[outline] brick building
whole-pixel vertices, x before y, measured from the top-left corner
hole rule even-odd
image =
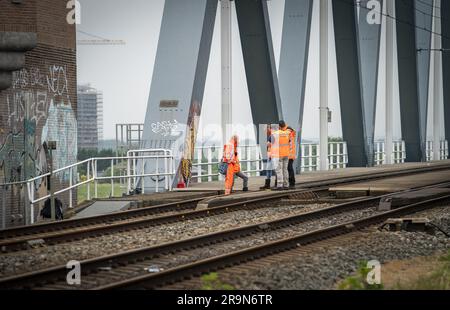
[[[77,124],[76,115],[77,111],[76,66],[76,29],[74,24],[69,24],[67,20],[70,10],[66,8],[68,1],[62,0],[1,0],[0,5],[0,183],[19,182],[47,172],[49,160],[42,145],[47,141],[57,141],[57,148],[53,153],[53,165],[54,169],[66,166],[75,162],[77,154]],[[30,208],[25,204],[27,192],[23,186],[0,186],[0,214],[2,219],[6,219],[6,226],[24,224],[24,217],[29,217]],[[55,189],[69,182],[69,172],[59,174],[54,177]],[[37,197],[47,193],[46,183],[38,181],[32,185]],[[19,59],[16,68],[8,67],[7,57],[15,57]],[[27,36],[35,37],[35,47],[31,50],[32,46],[26,42]],[[68,204],[68,193],[61,197],[66,207]],[[21,45],[24,52],[25,58],[20,61]]]

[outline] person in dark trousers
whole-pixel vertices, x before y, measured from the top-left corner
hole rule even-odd
[[[296,132],[293,128],[289,127],[287,128],[290,134],[290,142],[289,140],[290,146],[289,159],[288,166],[289,184],[289,188],[294,190],[296,181],[295,178],[295,173],[293,165],[296,158]]]
[[[277,180],[275,172],[274,174],[274,169],[272,161],[271,150],[271,139],[272,131],[271,126],[269,123],[267,126],[267,154],[268,160],[267,158],[266,168],[265,173],[266,171],[266,177],[264,186],[260,187],[261,190],[267,190],[271,188],[270,185],[272,176],[275,175],[275,188],[277,185]]]

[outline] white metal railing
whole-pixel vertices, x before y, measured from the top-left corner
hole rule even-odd
[[[194,170],[191,178],[200,183],[204,180],[201,178],[207,178],[207,181],[210,182],[216,179],[223,180],[223,176],[218,173],[218,165],[223,155],[223,148],[214,146],[195,147],[195,156],[193,166]],[[250,175],[252,174],[258,177],[263,170],[262,157],[259,145],[244,145],[242,146],[238,146],[238,152],[240,155],[239,161],[241,164],[241,171]]]
[[[163,149],[145,149],[141,150],[131,150],[127,152],[127,156],[116,157],[91,158],[53,171],[52,178],[55,178],[59,175],[68,176],[68,184],[54,192],[54,197],[69,192],[69,208],[73,207],[73,191],[82,185],[87,185],[87,200],[91,199],[91,193],[90,184],[94,184],[94,198],[98,198],[98,182],[110,181],[111,187],[110,195],[114,197],[114,182],[126,180],[126,187],[129,193],[136,186],[141,178],[142,193],[145,193],[145,177],[156,178],[155,189],[158,193],[160,186],[160,181],[164,181],[163,190],[171,190],[176,171],[175,160],[171,150]],[[214,179],[222,180],[223,176],[218,173],[217,168],[222,156],[223,147],[195,147],[196,157],[193,164],[196,169],[191,177],[201,183],[206,177],[208,182]],[[26,186],[26,207],[25,217],[33,223],[35,216],[34,208],[36,204],[50,198],[50,194],[36,197],[38,185],[50,176],[50,172],[22,182],[0,184],[0,188],[4,192],[2,200],[2,227],[6,227],[6,189],[10,186],[18,185]],[[264,168],[259,145],[246,145],[238,147],[243,172],[249,174],[260,175]],[[346,168],[348,163],[348,154],[346,142],[330,142],[328,147],[329,152],[328,159],[330,169]],[[319,165],[318,144],[308,143],[300,146],[301,171],[317,171]],[[405,144],[402,140],[394,142],[393,159],[394,163],[404,163],[406,156]],[[378,140],[375,144],[374,156],[376,165],[384,164],[386,159],[384,142]],[[99,175],[98,163],[102,161],[109,161],[111,170],[109,176]],[[448,158],[448,141],[441,141],[440,159]],[[86,165],[86,179],[80,181],[77,175],[77,169]],[[427,142],[427,160],[431,160],[433,155],[432,142]],[[126,164],[125,172],[115,176],[114,168]]]
[[[69,191],[69,208],[71,208],[73,203],[73,191],[83,185],[87,185],[87,199],[91,200],[90,184],[94,182],[94,198],[98,198],[98,183],[101,181],[111,181],[111,196],[114,196],[114,185],[116,181],[124,179],[128,180],[128,190],[131,190],[131,180],[134,180],[133,184],[137,185],[137,178],[154,177],[158,178],[163,177],[165,182],[164,189],[171,190],[175,173],[174,166],[174,158],[171,151],[162,149],[154,150],[136,150],[128,152],[127,156],[123,157],[103,157],[87,159],[69,166],[58,169],[53,172],[53,178],[60,174],[69,172],[69,184],[54,192],[54,197]],[[30,222],[34,223],[34,208],[35,204],[50,198],[50,193],[41,197],[35,197],[35,184],[41,182],[46,178],[50,176],[49,172],[27,181],[28,202],[30,210]],[[111,171],[109,176],[99,176],[98,165],[99,161],[109,161],[110,165]],[[86,172],[87,170],[86,180],[74,180],[75,170],[82,165],[86,165]],[[126,175],[115,175],[114,168],[118,165],[127,162],[127,171]],[[150,173],[146,173],[146,164],[149,160],[154,162],[154,172]],[[141,155],[141,153],[148,154],[153,153],[163,152],[163,155]],[[159,189],[159,182],[155,182],[157,192]],[[137,163],[138,160],[144,163],[138,166]],[[162,173],[160,167],[165,167]],[[145,193],[145,186],[141,188]],[[158,163],[163,160],[162,164]]]
[[[449,151],[448,146],[448,141],[446,140],[442,140],[444,141],[440,141],[439,160],[444,160],[448,158]],[[427,141],[426,144],[426,161],[433,161],[434,159],[433,141]]]
[[[217,168],[222,156],[223,149],[221,147],[209,146],[204,147],[195,147],[195,157],[193,165],[194,169],[192,179],[196,179],[198,183],[204,182],[203,178],[207,178],[208,183],[214,180],[223,180],[223,176],[218,173]],[[238,146],[238,152],[240,155],[240,162],[242,165],[242,172],[259,176],[262,171],[264,171],[264,167],[261,152],[259,145]],[[348,154],[346,142],[329,142],[329,152],[328,156],[329,168],[331,170],[335,169],[346,168],[348,164]],[[319,144],[307,143],[300,146],[301,172],[318,170],[319,159],[318,150]]]
[[[347,146],[346,142],[329,142],[328,147],[328,164],[329,170],[339,169],[346,168],[348,164],[348,155]],[[315,143],[306,143],[300,145],[301,151],[300,150],[301,170],[302,172],[309,171],[315,171],[319,170],[320,157],[319,154],[319,144]]]
[[[163,174],[156,175],[156,176],[157,180],[155,182],[155,191],[159,193],[159,177],[164,175],[164,190],[172,190],[173,180],[172,178],[175,174],[175,164],[173,156],[172,151],[167,149],[142,149],[140,150],[129,150],[127,153],[127,157],[131,159],[127,161],[127,175],[135,175],[133,178],[127,178],[127,188],[129,192],[137,186],[139,176],[142,182],[142,193],[145,193],[145,177],[151,177],[155,176],[155,175],[146,175],[145,170],[147,165],[147,161],[142,161],[140,169],[141,171],[141,175],[137,175],[131,172],[138,170],[139,168],[137,160],[143,157],[152,156],[156,156],[163,159],[163,168],[164,166]],[[161,167],[159,165],[159,160],[155,160],[155,171],[158,173]],[[165,176],[168,171],[172,171],[171,176],[165,178]]]
[[[392,163],[397,164],[404,163],[406,159],[406,151],[405,142],[403,141],[393,141]],[[374,147],[374,163],[376,166],[385,164],[386,162],[385,143],[384,141],[376,141]]]

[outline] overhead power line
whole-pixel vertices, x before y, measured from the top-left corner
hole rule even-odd
[[[361,9],[374,12],[381,15],[391,19],[399,23],[401,23],[409,26],[413,28],[422,30],[446,39],[450,40],[450,37],[444,35],[428,29],[427,28],[418,26],[407,21],[401,20],[388,14],[374,10],[375,9],[368,9],[367,7],[361,6],[361,2],[356,3],[352,1],[346,0],[338,0],[340,1],[355,8],[358,7]],[[448,0],[443,0],[446,1],[450,1]]]
[[[93,34],[84,31],[77,28],[77,32],[88,36],[92,38],[96,38],[94,40],[90,39],[91,40],[86,40],[80,39],[82,40],[77,40],[77,44],[82,45],[125,45],[126,43],[125,41],[121,40],[117,40],[107,39],[103,37]]]

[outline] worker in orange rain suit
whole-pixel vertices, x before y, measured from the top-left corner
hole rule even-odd
[[[288,166],[289,184],[289,188],[293,189],[294,187],[295,189],[295,174],[293,165],[296,158],[296,132],[293,128],[289,127],[287,127],[288,130],[290,134],[290,140],[289,142],[290,146],[289,157]]]
[[[277,190],[288,190],[288,166],[290,151],[290,132],[288,131],[286,123],[282,119],[279,123],[279,129],[272,134],[271,139],[271,154],[273,163],[276,171],[277,177]]]
[[[237,135],[233,135],[227,144],[224,145],[223,158],[224,162],[228,163],[228,167],[226,176],[225,181],[225,195],[230,195],[232,190],[235,175],[239,177],[243,180],[243,191],[248,191],[248,178],[245,174],[241,172],[238,157],[237,147],[238,147],[239,140]]]

